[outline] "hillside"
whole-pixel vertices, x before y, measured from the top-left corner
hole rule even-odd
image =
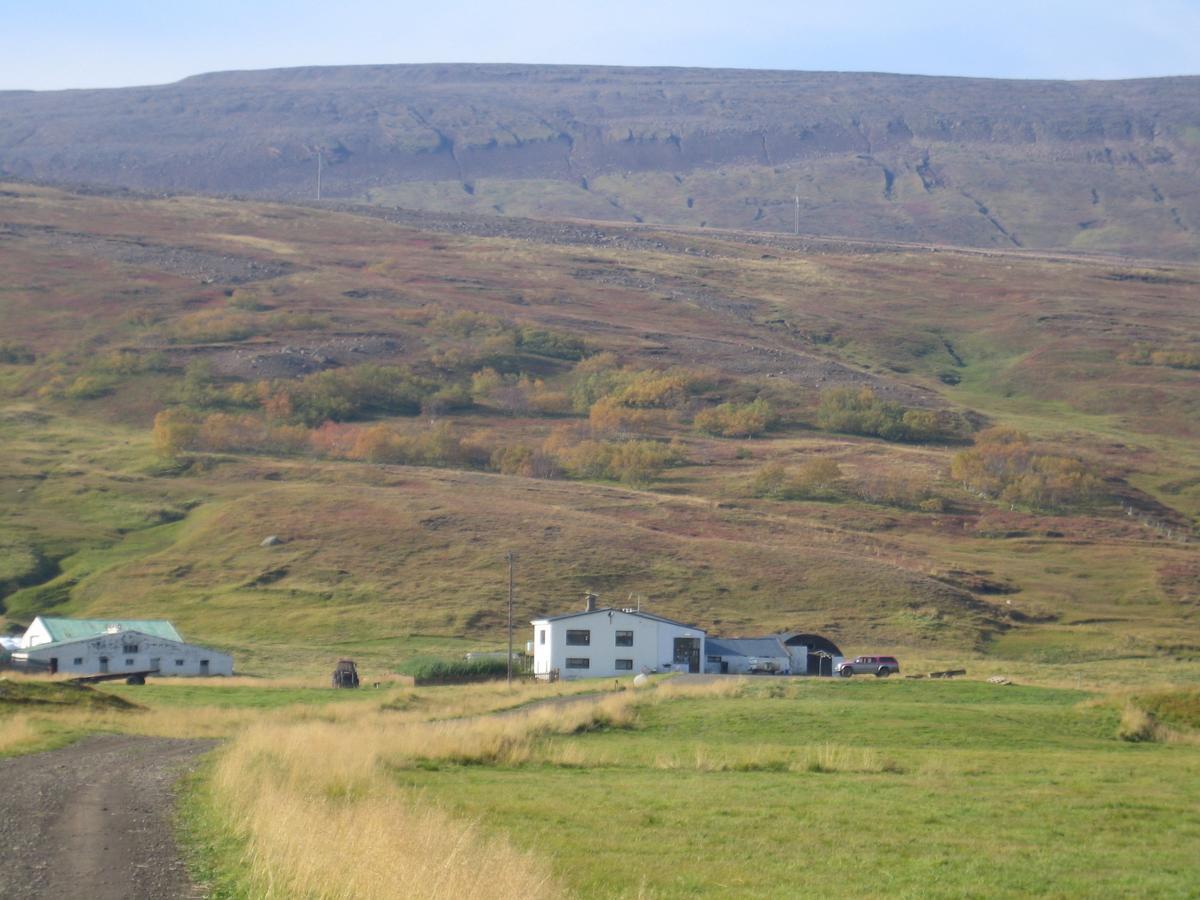
[[[480,65],[338,67],[215,73],[161,86],[105,90],[0,93],[0,176],[167,191],[190,191],[307,200],[315,195],[317,153],[323,157],[323,197],[418,209],[792,232],[798,195],[801,232],[881,240],[1008,248],[1054,248],[1195,261],[1200,249],[1200,77],[1105,82],[1013,81],[849,73]]]
[[[640,593],[652,609],[730,635],[800,627],[830,634],[850,652],[905,647],[924,656],[1192,672],[1200,649],[1193,639],[1200,579],[1192,533],[1200,512],[1200,372],[1196,294],[1200,268],[1011,252],[921,249],[773,237],[326,209],[191,197],[142,199],[0,184],[0,546],[0,599],[12,624],[41,612],[174,618],[187,638],[233,648],[243,669],[324,668],[314,643],[390,665],[403,656],[495,644],[503,636],[504,552],[518,551],[518,621],[573,605],[585,589],[617,602]]]

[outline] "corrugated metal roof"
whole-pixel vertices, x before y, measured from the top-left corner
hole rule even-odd
[[[164,620],[129,620],[73,619],[49,617],[39,617],[53,643],[62,643],[88,639],[107,633],[112,629],[123,631],[135,631],[150,636],[163,638],[182,643],[183,639],[171,622]]]
[[[38,644],[13,652],[18,655],[59,649],[88,643],[101,638],[115,636],[107,633],[94,633],[82,638],[75,638]],[[201,649],[207,649],[197,645],[193,645],[181,640],[167,638],[163,635],[150,635],[128,629],[124,629],[116,635],[127,635],[135,637],[147,637],[162,640],[167,640],[185,646]]]
[[[707,656],[776,658],[788,656],[787,650],[777,638],[751,638],[733,639],[708,637],[705,643],[705,652]]]
[[[554,622],[584,616],[610,612],[617,612],[693,630],[703,632],[703,630],[695,626],[640,611],[630,611],[613,607],[605,607],[589,611],[585,610],[531,620],[531,624],[542,622]]]

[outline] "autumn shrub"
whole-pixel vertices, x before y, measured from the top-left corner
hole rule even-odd
[[[153,428],[153,441],[156,451],[162,456],[173,457],[196,447],[200,423],[200,418],[196,414],[186,410],[176,409],[167,409],[159,412],[155,418]]]
[[[126,350],[117,350],[97,357],[88,365],[92,371],[124,376],[134,375],[149,372],[165,371],[169,366],[169,361],[165,354],[158,352],[144,353]]]
[[[0,364],[21,365],[32,364],[36,359],[36,353],[25,344],[9,341],[0,341]]]
[[[776,420],[776,415],[770,404],[762,398],[743,404],[728,402],[701,411],[694,416],[693,423],[698,430],[712,434],[729,437],[753,437],[766,431]]]
[[[977,434],[974,446],[957,454],[952,461],[951,474],[967,488],[983,496],[1018,505],[1051,510],[1090,504],[1103,495],[1102,479],[1078,458],[1039,451],[1026,434],[1009,428],[994,427]]]
[[[522,445],[500,447],[493,451],[490,457],[490,467],[502,474],[536,478],[553,478],[560,474],[562,470],[555,458],[541,450]]]
[[[679,407],[688,399],[698,379],[694,374],[684,369],[675,368],[664,371],[648,370],[630,372],[627,380],[613,395],[615,401],[626,407],[637,408],[669,409]]]
[[[1136,365],[1152,365],[1186,369],[1200,369],[1200,349],[1165,348],[1156,350],[1145,344],[1139,344],[1120,354],[1119,358],[1124,361]]]
[[[246,312],[258,312],[270,308],[261,298],[258,292],[252,288],[237,288],[226,301],[227,307]]]
[[[937,494],[936,487],[928,478],[917,472],[896,468],[873,468],[865,465],[859,467],[854,478],[847,486],[847,492],[868,503],[932,512],[943,511],[945,504],[944,499]]]
[[[593,404],[602,397],[611,394],[623,384],[627,374],[621,369],[617,354],[607,351],[587,357],[576,364],[569,377],[570,386],[568,390],[574,412],[587,413]]]
[[[421,410],[423,414],[435,417],[449,412],[469,409],[474,403],[469,389],[461,384],[450,384],[436,390],[422,401]]]
[[[184,375],[175,385],[174,398],[179,404],[198,409],[223,405],[226,399],[226,393],[216,375],[211,362],[205,359],[198,358],[192,360],[185,366]]]
[[[348,458],[375,463],[439,466],[455,466],[465,464],[468,459],[462,443],[447,423],[439,423],[424,431],[413,434],[403,434],[383,424],[358,429],[354,442],[347,454]]]
[[[797,467],[789,467],[778,461],[768,463],[758,469],[750,479],[749,492],[751,496],[782,500],[809,499],[832,499],[838,497],[843,479],[841,467],[833,459],[817,458],[805,462]]]
[[[683,452],[675,445],[650,440],[602,441],[588,439],[564,449],[557,456],[566,473],[578,478],[620,481],[631,485],[644,485],[654,480],[669,466],[683,462]]]
[[[206,309],[186,315],[177,320],[167,331],[167,340],[172,343],[189,344],[242,341],[270,329],[270,324],[265,320],[246,312],[223,309]]]
[[[529,327],[523,327],[516,333],[516,345],[520,352],[564,360],[580,360],[587,354],[586,342],[581,338],[561,332]]]
[[[366,364],[349,368],[329,370],[312,374],[295,382],[276,383],[271,393],[286,393],[294,418],[308,425],[315,425],[326,420],[341,421],[384,415],[415,415],[420,412],[422,402],[440,389],[438,384],[415,375],[406,368],[373,364]]]
[[[882,438],[886,440],[917,443],[960,439],[971,430],[961,416],[951,412],[906,408],[897,402],[881,400],[871,388],[846,386],[827,390],[822,393],[816,416],[816,424],[821,430]]]
[[[73,380],[61,391],[64,397],[75,400],[93,399],[110,393],[117,387],[118,379],[108,373],[84,373]]]
[[[604,396],[595,402],[589,412],[589,424],[594,435],[600,436],[627,435],[648,430],[666,423],[665,410],[630,407],[626,406],[611,396]]]
[[[493,368],[488,367],[474,373],[471,380],[470,397],[474,402],[515,415],[533,413],[544,415],[557,415],[571,412],[572,407],[570,397],[566,392],[552,388],[543,380],[524,375],[503,374]]]
[[[332,321],[330,317],[326,315],[300,311],[295,312],[281,311],[268,315],[266,331],[270,333],[290,331],[324,331],[331,327]]]
[[[452,337],[467,338],[500,333],[512,327],[510,323],[494,315],[468,310],[458,310],[451,312],[439,311],[428,322],[426,326],[431,331]]]

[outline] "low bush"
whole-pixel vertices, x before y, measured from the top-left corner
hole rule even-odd
[[[26,345],[20,343],[3,340],[0,344],[0,364],[23,365],[32,364],[36,359],[36,353]]]
[[[526,327],[519,330],[516,336],[516,346],[521,352],[563,360],[580,360],[587,354],[586,342],[581,338],[561,332]]]
[[[1156,741],[1159,736],[1159,728],[1154,718],[1151,714],[1132,703],[1127,703],[1123,708],[1116,735],[1122,740],[1135,743]]]
[[[296,382],[274,382],[260,393],[262,406],[268,410],[273,401],[278,409],[290,408],[290,417],[309,425],[315,425],[327,420],[340,421],[367,418],[379,415],[415,415],[421,411],[422,403],[442,388],[437,383],[418,377],[406,368],[371,364],[348,368],[329,370],[312,374]]]
[[[246,312],[223,309],[206,309],[181,317],[167,331],[168,342],[182,344],[193,344],[242,341],[270,329],[270,324],[265,320]]]
[[[728,402],[715,407],[703,410],[694,417],[694,425],[698,430],[712,434],[728,437],[753,437],[766,431],[776,420],[775,412],[767,401],[761,398],[744,404]]]
[[[907,408],[893,401],[882,401],[870,387],[856,388],[848,386],[830,389],[822,393],[816,417],[816,425],[822,430],[882,438],[891,441],[919,443],[960,439],[971,430],[961,416],[950,412]]]
[[[839,496],[843,475],[840,466],[831,459],[812,459],[795,468],[790,468],[779,462],[771,462],[763,466],[752,476],[749,488],[750,496],[781,500],[810,499],[831,499]]]
[[[97,398],[111,393],[116,388],[118,381],[114,376],[103,373],[90,373],[78,376],[63,389],[63,396],[69,399],[77,400]]]
[[[169,361],[166,355],[160,352],[143,353],[125,350],[120,350],[99,356],[89,366],[95,372],[126,376],[150,372],[164,371],[169,368]]]
[[[557,457],[567,473],[579,478],[611,480],[637,486],[648,484],[659,476],[667,467],[681,463],[685,458],[679,446],[650,440],[610,441],[585,440],[561,450]]]
[[[1151,365],[1194,370],[1200,369],[1200,349],[1167,348],[1155,350],[1146,345],[1139,345],[1121,354],[1119,358],[1126,362],[1136,365]]]
[[[481,659],[467,660],[435,660],[421,661],[407,668],[402,674],[413,675],[416,685],[447,684],[494,680],[507,677],[507,661],[503,658],[490,657]]]
[[[956,455],[952,461],[951,474],[967,488],[983,496],[1034,508],[1052,510],[1092,504],[1102,496],[1102,481],[1083,461],[1077,458],[1038,451],[1026,434],[1008,428],[996,427],[980,432],[973,447]]]

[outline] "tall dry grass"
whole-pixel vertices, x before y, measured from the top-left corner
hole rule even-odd
[[[213,799],[234,832],[245,841],[242,867],[256,895],[266,898],[435,898],[498,896],[556,897],[562,895],[546,865],[501,840],[485,836],[476,824],[459,820],[399,788],[381,761],[393,726],[342,729],[328,722],[301,726],[254,726],[238,737],[220,756],[212,780]]]
[[[433,721],[413,721],[416,712],[396,716],[383,709],[338,709],[332,717],[260,722],[241,731],[218,758],[211,785],[213,803],[244,842],[243,866],[256,891],[265,897],[361,898],[494,896],[553,897],[563,894],[546,864],[502,840],[484,835],[476,824],[458,820],[397,786],[394,771],[432,760],[458,764],[512,765],[530,760],[540,737],[628,723],[638,696],[622,693],[565,700],[504,714]],[[440,713],[513,697],[489,690],[482,696],[465,696],[438,709]]]
[[[752,772],[757,771],[803,773],[845,773],[866,774],[902,771],[897,763],[872,749],[826,744],[787,749],[741,745],[715,750],[707,745],[699,744],[685,752],[661,754],[655,758],[653,765],[656,769],[710,772]]]
[[[36,745],[43,738],[43,733],[32,718],[28,714],[19,713],[0,720],[0,753],[19,751],[24,747]]]

